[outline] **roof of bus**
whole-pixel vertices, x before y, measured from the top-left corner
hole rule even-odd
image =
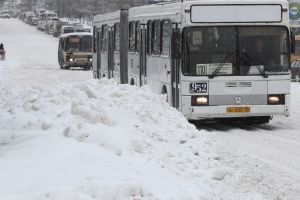
[[[174,14],[174,15],[181,11],[182,7],[182,5],[186,4],[187,6],[191,6],[191,4],[195,4],[199,5],[204,4],[211,4],[209,5],[216,4],[226,4],[228,5],[233,4],[237,5],[252,4],[278,4],[283,5],[284,8],[288,8],[288,4],[289,5],[287,0],[184,0],[184,2],[163,2],[155,4],[141,6],[129,8],[129,18],[133,17],[148,16],[161,15],[161,16]],[[101,14],[99,14],[94,17],[94,23],[101,22],[109,20],[118,20],[120,17],[120,11],[114,11],[116,12],[112,12]]]
[[[60,35],[60,38],[64,38],[72,36],[92,36],[92,33],[84,32],[71,32],[73,33],[68,33]]]

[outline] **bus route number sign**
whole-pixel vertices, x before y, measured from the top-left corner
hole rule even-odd
[[[190,83],[190,87],[189,89],[190,93],[207,93],[208,89],[207,87],[207,83]]]

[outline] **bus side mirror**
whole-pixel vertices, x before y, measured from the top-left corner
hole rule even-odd
[[[181,38],[182,36],[180,30],[177,30],[172,33],[172,43],[171,47],[172,51],[171,49],[172,54],[171,55],[173,59],[181,59],[181,47],[182,49],[181,42]]]
[[[291,50],[291,54],[295,54],[295,50],[296,42],[295,35],[291,30],[290,34],[291,40],[291,47],[290,45]]]

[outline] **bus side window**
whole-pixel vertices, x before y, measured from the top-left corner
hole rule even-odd
[[[153,55],[160,55],[161,51],[161,33],[160,28],[161,30],[160,20],[157,20],[153,21],[153,27],[152,25],[153,30],[152,31],[152,51]]]
[[[103,51],[107,51],[108,45],[108,41],[107,43],[108,39],[108,27],[107,25],[103,25],[102,27],[102,31],[100,32],[102,32],[101,39],[101,50]]]
[[[135,52],[136,48],[135,44],[136,38],[136,29],[135,27],[136,23],[134,22],[130,22],[129,25],[129,51],[131,52]]]
[[[148,21],[147,24],[147,54],[150,55],[151,55],[152,51],[151,52],[152,48],[152,41],[151,43],[152,37],[152,21]]]
[[[120,24],[118,23],[117,22],[114,26],[114,31],[115,29],[114,34],[114,49],[115,51],[119,51],[120,47]]]
[[[170,20],[163,20],[162,23],[162,43],[161,41],[162,45],[162,50],[161,54],[165,56],[169,56],[170,54],[171,37],[172,33],[172,24]]]
[[[98,46],[96,46],[97,42],[97,29],[95,25],[93,28],[93,52],[96,53],[97,49],[96,47]]]
[[[136,29],[135,27],[136,35],[136,51],[139,52],[140,52],[140,23],[138,20],[136,23]]]

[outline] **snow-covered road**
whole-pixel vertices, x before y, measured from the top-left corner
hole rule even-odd
[[[152,94],[147,87],[141,88],[125,85],[118,85],[109,80],[96,81],[91,79],[92,73],[88,71],[59,69],[57,61],[57,39],[42,33],[18,20],[12,19],[0,19],[0,42],[4,43],[7,53],[7,60],[0,63],[0,200],[52,200],[155,199],[235,200],[239,199],[244,200],[298,200],[300,195],[300,83],[292,83],[292,115],[288,118],[274,118],[269,125],[254,126],[232,125],[215,125],[195,127],[187,122],[180,113],[167,105],[160,96]]]
[[[42,33],[35,28],[19,21],[12,19],[1,19],[0,24],[1,29],[0,33],[1,35],[0,42],[3,42],[7,53],[6,56],[6,62],[1,64],[0,72],[5,78],[5,82],[2,83],[8,85],[14,85],[14,87],[24,87],[34,85],[42,85],[46,87],[54,86],[58,83],[73,81],[83,81],[91,78],[91,72],[75,71],[77,70],[64,71],[59,69],[57,58],[58,39]]]
[[[239,178],[232,183],[240,191],[247,191],[251,188],[263,194],[268,199],[299,199],[300,189],[300,133],[299,129],[300,115],[299,109],[300,103],[300,95],[295,92],[300,90],[300,85],[296,83],[292,85],[293,97],[292,99],[293,109],[292,115],[288,118],[276,118],[272,120],[270,124],[257,126],[239,125],[212,125],[203,129],[211,133],[216,141],[222,143],[218,148],[218,152],[224,165],[233,167],[237,171],[241,173]]]

